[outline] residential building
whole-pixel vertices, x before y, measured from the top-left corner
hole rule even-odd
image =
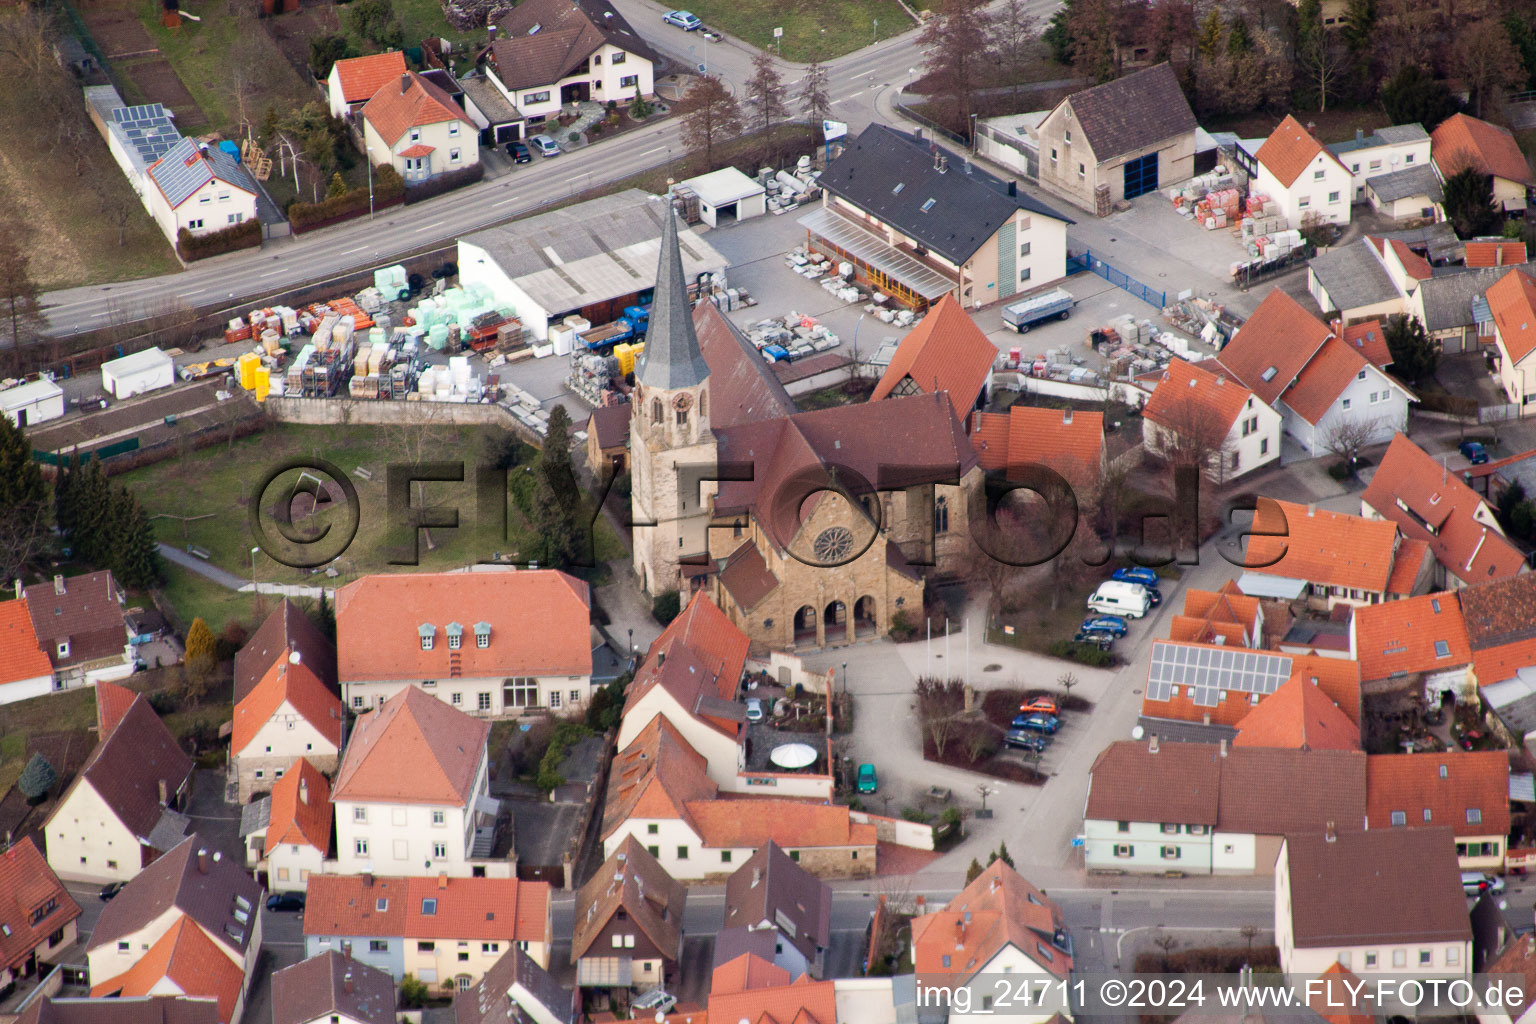
[[[48,694],[54,689],[54,675],[52,661],[40,645],[24,595],[20,599],[0,603],[0,705]]]
[[[1505,536],[1490,506],[1442,462],[1435,459],[1402,433],[1394,435],[1362,498],[1362,515],[1393,521],[1403,536],[1427,543],[1436,560],[1433,584],[1440,588],[1460,588],[1469,584],[1519,574],[1528,570],[1523,552]]]
[[[189,793],[194,765],[142,695],[136,695],[115,725],[101,739],[44,824],[48,865],[65,880],[96,882],[130,880],[158,858],[184,842],[191,820],[180,812]]]
[[[1353,194],[1353,177],[1349,168],[1336,156],[1320,144],[1294,116],[1287,115],[1256,152],[1257,174],[1250,184],[1252,191],[1265,195],[1276,203],[1290,228],[1298,228],[1311,223],[1349,224]]]
[[[1367,359],[1357,347],[1342,340],[1281,289],[1273,289],[1220,354],[1220,363],[1263,402],[1281,412],[1285,430],[1313,457],[1324,455],[1347,442],[1364,446],[1385,442],[1407,426],[1408,403],[1416,399],[1404,386]]]
[[[479,129],[439,86],[414,72],[406,72],[382,84],[360,111],[366,156],[375,166],[388,164],[396,170],[408,185],[423,182],[439,174],[470,169],[479,163]]]
[[[838,1011],[836,984],[832,981],[814,981],[808,974],[795,978],[784,968],[754,954],[744,954],[728,962],[715,967],[711,975],[707,1013],[717,1019],[794,1021],[800,1024],[830,1024],[849,1019]]]
[[[382,53],[338,60],[334,63],[326,81],[331,116],[344,119],[356,114],[372,99],[385,84],[398,81],[408,70],[403,52],[396,50]]]
[[[28,836],[0,851],[0,990],[8,990],[27,979],[44,977],[61,952],[75,942],[81,909],[51,869],[33,839]]]
[[[342,701],[303,660],[300,651],[294,650],[274,664],[255,688],[235,706],[230,753],[238,779],[239,802],[245,803],[259,793],[269,790],[296,758],[303,758],[324,773],[336,772],[342,740]]]
[[[1169,629],[1169,640],[1208,644],[1219,643],[1236,647],[1258,648],[1264,646],[1264,611],[1260,599],[1242,594],[1233,582],[1228,581],[1219,591],[1208,591],[1192,588],[1185,588],[1182,613],[1173,617]]]
[[[1398,282],[1400,277],[1407,283],[1406,274],[1396,276],[1388,270],[1385,240],[1369,235],[1335,247],[1313,258],[1308,264],[1308,291],[1331,320],[1338,320],[1347,325],[1370,319],[1383,319],[1410,311],[1409,297]],[[1416,276],[1413,281],[1416,286],[1423,283]]]
[[[1049,982],[1070,980],[1074,962],[1074,948],[1060,907],[1003,861],[994,861],[943,908],[912,919],[912,956],[915,973],[925,978],[946,977],[961,985],[980,975],[1013,974]],[[955,1024],[971,1024],[992,1017],[992,994],[982,991],[980,1004],[963,1013],[951,1006],[948,1019]],[[1048,1021],[1058,1008],[1049,1004],[1032,1008],[1013,1006],[1009,1011],[1032,1024]]]
[[[657,57],[648,44],[607,0],[532,0],[495,21],[490,44],[476,59],[503,97],[525,117],[529,125],[540,125],[558,116],[562,105],[584,101],[625,104],[654,95],[653,66]]]
[[[407,688],[416,688],[463,713],[489,718],[544,709],[558,714],[585,706],[590,697],[592,666],[589,585],[559,570],[415,573],[366,576],[340,589],[335,597],[339,651],[338,669],[343,698],[355,712],[378,705]]]
[[[1249,566],[1239,579],[1240,590],[1253,596],[1290,601],[1305,599],[1310,605],[1329,610],[1339,604],[1363,605],[1389,601],[1426,592],[1432,576],[1433,557],[1426,542],[1404,537],[1395,522],[1366,518],[1260,497],[1247,541],[1243,565]]]
[[[1100,216],[1108,215],[1117,203],[1182,182],[1194,174],[1197,123],[1170,63],[1163,63],[1066,96],[1046,116],[1033,133],[1038,140],[1039,183],[1047,189]]]
[[[1407,312],[1421,322],[1431,339],[1439,343],[1444,353],[1485,351],[1495,345],[1496,327],[1486,299],[1486,292],[1506,271],[1500,266],[1462,268],[1459,272],[1442,273],[1423,281],[1410,297]]]
[[[56,574],[51,581],[25,587],[22,592],[37,640],[52,663],[56,688],[74,688],[103,680],[116,681],[132,674],[134,655],[129,645],[122,593],[109,570],[66,578]]]
[[[577,968],[577,987],[625,988],[664,987],[681,959],[686,892],[632,836],[610,854],[598,872],[576,893],[571,958]]]
[[[1374,211],[1400,224],[1415,222],[1433,222],[1443,220],[1445,216],[1443,206],[1444,198],[1442,184],[1432,165],[1427,163],[1372,177],[1365,182],[1364,197]]]
[[[1171,360],[1143,408],[1143,441],[1149,450],[1175,461],[1203,461],[1205,474],[1214,481],[1225,482],[1280,459],[1282,415],[1244,386],[1219,362],[1195,363],[1177,358]]]
[[[220,1024],[239,1024],[261,943],[261,887],[234,862],[209,849],[204,840],[195,833],[138,875],[103,909],[86,947],[93,997],[112,995],[129,998],[163,994],[211,997],[217,1001]]]
[[[1483,968],[1487,973],[1504,976],[1514,975],[1519,977],[1516,989],[1523,997],[1518,1008],[1512,1002],[1506,1008],[1494,1008],[1476,1013],[1478,1024],[1527,1024],[1536,1019],[1536,969],[1536,934],[1516,932],[1502,949],[1496,950],[1497,956]]]
[[[305,613],[285,596],[234,656],[235,691],[234,700],[237,706],[250,694],[275,665],[297,652],[301,661],[333,691],[337,689],[336,654],[335,644],[327,640]]]
[[[1107,468],[1107,449],[1105,441],[1103,413],[1090,411],[1013,404],[1006,413],[976,412],[971,418],[971,443],[983,471],[1002,473],[1006,479],[1017,481],[1028,479],[1037,467],[1044,467],[1058,474],[1085,494],[1096,490]]]
[[[1355,607],[1350,622],[1350,655],[1358,661],[1362,680],[1370,682],[1419,676],[1426,701],[1437,705],[1448,692],[1458,700],[1471,699],[1476,685],[1471,673],[1472,656],[1461,605],[1456,592],[1437,592],[1381,604]]]
[[[998,349],[952,296],[944,295],[900,342],[892,359],[870,397],[871,403],[890,397],[947,392],[957,418],[968,426],[972,412],[984,409],[990,395],[993,367],[999,356]]]
[[[587,468],[599,479],[623,475],[629,471],[629,453],[628,446],[632,403],[625,402],[616,405],[600,407],[594,410],[586,424]]]
[[[259,187],[236,158],[223,150],[191,138],[182,138],[146,169],[145,203],[152,217],[174,247],[181,229],[196,236],[226,229],[255,217]]]
[[[919,138],[876,123],[849,140],[821,177],[824,205],[800,218],[817,250],[854,265],[857,279],[920,311],[949,293],[967,309],[977,308],[1064,278],[1068,217],[972,165],[950,168],[948,155]]]
[[[1486,299],[1494,326],[1499,380],[1508,401],[1516,405],[1520,415],[1529,415],[1532,403],[1536,403],[1536,359],[1531,356],[1536,350],[1536,281],[1521,269],[1511,269],[1486,289]]]
[[[267,888],[272,891],[304,891],[310,876],[321,873],[331,854],[332,825],[329,781],[314,765],[304,758],[298,758],[273,787],[270,795],[251,805],[255,819],[248,828],[243,825],[242,833],[247,845],[247,866],[265,875]]]
[[[773,963],[788,972],[790,980],[807,974],[819,979],[823,972],[825,951],[830,941],[831,886],[803,868],[772,840],[757,850],[726,881],[724,927],[770,932],[774,938]]]
[[[1327,150],[1348,168],[1351,176],[1352,202],[1364,202],[1370,180],[1413,169],[1430,167],[1431,137],[1419,123],[1378,128],[1369,136],[1357,128],[1354,139],[1328,145]]]
[[[1232,742],[1234,747],[1260,747],[1299,750],[1359,750],[1362,746],[1360,725],[1348,716],[1328,695],[1322,686],[1298,675],[1293,675],[1243,716],[1235,725],[1236,735]]]
[[[1367,790],[1366,829],[1381,829],[1447,826],[1455,833],[1457,859],[1462,869],[1503,872],[1510,828],[1509,754],[1503,750],[1455,751],[1372,755],[1367,758]]]
[[[1354,348],[1371,364],[1385,371],[1392,365],[1393,359],[1390,349],[1386,342],[1383,323],[1379,320],[1368,320],[1345,326],[1340,320],[1334,320],[1329,325],[1331,331],[1348,345]]]
[[[1471,928],[1450,828],[1348,830],[1341,827],[1286,835],[1275,869],[1275,933],[1282,971],[1294,975],[1316,975],[1337,963],[1359,976],[1412,973],[1420,979],[1465,977],[1471,970]]]
[[[510,877],[514,862],[495,851],[509,845],[498,802],[488,796],[487,722],[468,716],[414,686],[406,686],[377,710],[359,717],[330,795],[335,811],[338,872],[349,875],[387,870],[404,874]]]
[[[1084,824],[1086,869],[1133,873],[1266,874],[1274,870],[1286,835],[1325,827],[1331,822],[1362,823],[1366,805],[1366,755],[1356,750],[1300,749],[1161,741],[1155,734],[1149,741],[1118,741],[1103,750],[1093,764]]]
[[[516,1021],[528,1021],[532,1024],[573,1024],[578,1011],[575,989],[565,988],[531,957],[515,945],[486,971],[480,982],[466,992],[456,993],[454,1000],[454,1024],[509,1024]]]
[[[89,999],[51,996],[33,999],[22,1013],[18,1024],[221,1024],[217,1004],[214,1000],[199,997],[155,995],[139,999]]]
[[[1491,178],[1495,204],[1508,213],[1516,213],[1526,208],[1527,193],[1533,182],[1531,170],[1522,150],[1510,130],[1458,112],[1440,124],[1431,134],[1432,156],[1442,179],[1447,179],[1466,167],[1473,167]]]
[[[1468,239],[1464,244],[1464,266],[1471,268],[1503,267],[1524,264],[1529,261],[1525,242],[1515,239],[1506,239],[1501,237]]]
[[[395,984],[388,974],[335,951],[329,950],[272,973],[272,1024],[394,1024],[396,1003]]]
[[[331,948],[390,974],[397,983],[407,973],[435,988],[453,986],[457,992],[467,992],[511,948],[520,948],[542,967],[548,965],[551,940],[550,884],[506,878],[396,877],[324,874],[310,878],[304,917],[305,950],[310,957]]]

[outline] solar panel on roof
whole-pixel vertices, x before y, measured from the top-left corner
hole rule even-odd
[[[1169,700],[1172,686],[1189,685],[1192,700],[1199,706],[1216,706],[1222,691],[1235,691],[1252,694],[1269,695],[1291,675],[1292,659],[1286,656],[1240,650],[1227,650],[1204,647],[1194,648],[1155,642],[1148,680],[1148,698],[1156,700]]]

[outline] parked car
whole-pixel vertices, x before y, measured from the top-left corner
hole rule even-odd
[[[1116,638],[1110,633],[1103,631],[1080,630],[1073,636],[1073,642],[1090,645],[1105,651],[1111,650]]]
[[[686,10],[670,10],[663,15],[664,22],[687,31],[694,31],[702,28],[702,22],[697,16]]]
[[[561,150],[558,144],[551,136],[544,134],[538,134],[531,137],[528,141],[529,145],[543,157],[554,157],[560,155]]]
[[[873,764],[865,763],[859,766],[857,774],[857,791],[862,794],[872,794],[877,792],[878,784],[876,770]]]
[[[1119,617],[1140,618],[1146,615],[1159,599],[1156,591],[1136,583],[1125,581],[1106,581],[1099,586],[1086,602],[1087,611],[1103,615],[1114,615]]]
[[[526,164],[531,162],[532,154],[527,144],[522,141],[512,141],[507,144],[506,149],[507,155],[513,159],[516,164]]]
[[[268,896],[266,903],[267,909],[271,911],[301,911],[305,909],[306,898],[305,893],[301,892],[288,891],[275,893]]]
[[[1055,715],[1059,712],[1057,701],[1052,697],[1045,695],[1037,695],[1027,699],[1020,705],[1020,713],[1041,713]]]
[[[745,703],[746,707],[746,718],[749,723],[758,723],[764,721],[764,708],[761,699],[753,697],[747,699]]]
[[[1485,446],[1481,442],[1468,440],[1461,443],[1459,447],[1460,453],[1469,460],[1472,465],[1481,465],[1489,462],[1491,457]]]
[[[1004,745],[1011,748],[1043,752],[1049,744],[1050,740],[1045,736],[1037,733],[1021,730],[1009,730],[1004,738]]]
[[[1117,638],[1125,636],[1128,631],[1128,621],[1123,617],[1111,615],[1102,615],[1100,616],[1088,616],[1083,622],[1080,629],[1084,631],[1101,631],[1111,633]]]
[[[1136,583],[1146,587],[1150,590],[1155,590],[1159,588],[1160,580],[1156,572],[1150,568],[1142,567],[1134,567],[1130,568],[1118,568],[1113,571],[1111,579],[1116,581]]]
[[[1504,881],[1501,877],[1488,875],[1481,872],[1470,871],[1460,873],[1465,895],[1470,896],[1477,896],[1486,891],[1497,893],[1504,891],[1505,885]]]
[[[1025,730],[1042,733],[1051,734],[1055,733],[1060,727],[1059,719],[1054,715],[1036,713],[1028,715],[1021,714],[1015,717],[1010,724],[1011,730]]]
[[[127,883],[123,881],[111,882],[99,891],[99,896],[100,900],[105,902],[110,901],[116,897],[123,889]]]

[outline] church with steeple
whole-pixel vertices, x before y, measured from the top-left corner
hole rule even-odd
[[[712,302],[691,306],[679,248],[676,215],[663,208],[661,254],[645,347],[637,365],[629,429],[634,572],[642,588],[652,596],[676,589],[684,602],[702,588],[761,649],[832,646],[885,634],[904,616],[914,625],[920,621],[927,576],[954,570],[972,553],[968,526],[972,509],[983,508],[982,469],[946,392],[916,395],[801,413],[758,351]]]

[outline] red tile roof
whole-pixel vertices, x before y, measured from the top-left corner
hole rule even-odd
[[[1536,666],[1536,637],[1477,650],[1472,653],[1473,672],[1479,685],[1484,686],[1515,677],[1519,669]]]
[[[1244,646],[1257,646],[1262,639],[1260,629],[1262,605],[1260,599],[1243,594],[1234,587],[1215,591],[1192,589],[1185,590],[1183,612],[1176,620],[1185,620],[1184,631],[1194,635],[1176,636],[1170,634],[1170,638],[1205,642],[1205,638],[1199,635],[1203,627],[1230,635],[1219,627],[1231,626],[1237,629],[1231,634],[1243,639]]]
[[[1274,287],[1221,352],[1221,363],[1241,382],[1252,389],[1261,400],[1272,406],[1332,333],[1328,328],[1284,291]]]
[[[790,983],[788,972],[751,954],[745,954],[713,971],[707,1014],[711,1019],[751,1024],[838,1024],[835,984],[832,980],[815,981],[806,973]]]
[[[11,600],[0,604],[0,686],[11,683],[52,677],[53,668],[48,655],[41,649],[25,600]]]
[[[1408,276],[1416,280],[1422,281],[1432,276],[1433,271],[1428,261],[1410,249],[1407,244],[1400,240],[1392,239],[1390,243],[1392,252]]]
[[[1385,340],[1383,323],[1378,320],[1369,320],[1342,328],[1340,335],[1340,326],[1336,321],[1332,326],[1332,330],[1343,339],[1345,343],[1357,351],[1378,368],[1384,370],[1392,364],[1392,357]]]
[[[890,363],[870,397],[871,402],[885,399],[907,379],[922,393],[947,392],[956,414],[963,421],[974,408],[998,355],[998,350],[954,297],[946,293],[901,341]]]
[[[993,862],[942,909],[912,919],[913,964],[919,975],[955,975],[968,978],[981,970],[1006,946],[1012,945],[1050,975],[1065,979],[1073,968],[1073,956],[1052,941],[1064,934],[1064,918],[1058,905],[1001,860]]]
[[[1512,270],[1487,289],[1486,296],[1495,325],[1499,342],[1512,363],[1519,363],[1536,348],[1536,282],[1522,270]]]
[[[208,937],[191,918],[182,915],[140,958],[130,969],[117,976],[93,985],[90,994],[94,997],[114,995],[124,998],[144,997],[163,990],[163,983],[169,981],[180,994],[210,997],[217,1001],[220,1021],[226,1024],[230,1021],[244,985],[244,965],[232,959],[226,950]]]
[[[1401,812],[1408,827],[1449,826],[1458,837],[1497,835],[1507,837],[1510,826],[1509,797],[1509,755],[1504,750],[1371,755],[1367,759],[1367,828],[1376,829],[1393,828],[1392,813]]]
[[[735,699],[750,645],[748,637],[700,590],[694,594],[687,607],[650,646],[644,663],[627,691],[625,713],[633,709],[642,697],[657,686],[662,686],[688,711],[699,716],[718,730],[732,736],[739,731],[739,722],[712,715],[701,709],[700,699],[712,697],[726,702]]]
[[[1010,466],[1038,465],[1050,467],[1075,484],[1096,483],[1103,472],[1105,453],[1103,414],[1099,412],[1066,410],[1014,404],[1006,414],[977,412],[973,418],[972,443],[982,467],[988,471],[1005,470]],[[1022,479],[1019,473],[1010,473],[1008,479]]]
[[[604,840],[630,819],[688,819],[689,802],[714,799],[718,788],[708,777],[706,760],[695,751],[664,716],[658,714],[614,759],[610,771],[602,834]]]
[[[1291,659],[1290,676],[1313,684],[1354,723],[1360,720],[1360,678],[1358,664],[1350,659],[1313,654],[1284,654],[1272,650],[1263,653]],[[1229,699],[1219,700],[1213,707],[1196,703],[1190,687],[1184,686],[1176,696],[1171,694],[1164,700],[1155,700],[1150,695],[1144,696],[1142,715],[1148,718],[1192,722],[1201,722],[1236,727],[1251,711],[1255,705],[1248,693],[1229,693]],[[1170,641],[1156,641],[1157,645],[1215,651],[1231,649],[1208,643]],[[1271,698],[1260,695],[1259,705]]]
[[[1219,432],[1223,440],[1255,394],[1218,362],[1211,361],[1209,366],[1177,358],[1172,359],[1143,409],[1143,416],[1173,432],[1196,430],[1202,434]]]
[[[1320,153],[1343,169],[1343,164],[1317,141],[1295,117],[1287,115],[1255,153],[1259,163],[1270,171],[1284,186],[1289,187]]]
[[[1356,997],[1362,990],[1355,975],[1336,961],[1323,971],[1316,989],[1308,994],[1308,1006],[1330,1024],[1375,1024],[1376,1017],[1368,1012],[1350,1012],[1350,1008],[1356,1008]]]
[[[789,799],[758,799],[725,799],[692,801],[687,804],[687,815],[692,818],[703,844],[714,849],[756,848],[772,840],[788,851],[824,847],[874,847],[877,841],[875,825],[852,822],[848,808]]]
[[[388,146],[393,147],[411,128],[431,124],[458,121],[468,122],[468,116],[441,88],[414,72],[407,72],[408,77],[403,86],[399,78],[392,79],[382,84],[361,110],[361,116],[370,124]]]
[[[435,147],[421,143],[417,143],[400,152],[398,155],[404,158],[416,158],[429,155],[435,151]]]
[[[591,675],[590,591],[586,583],[557,570],[528,570],[511,572],[451,572],[374,575],[357,580],[336,592],[336,613],[339,648],[339,675],[342,682],[363,681],[445,679],[452,673],[467,678],[499,678],[508,676]],[[488,645],[480,648],[473,627],[481,622],[490,626]],[[461,628],[461,647],[451,648],[446,627],[456,624]],[[432,649],[423,651],[420,631],[425,625],[433,630]]]
[[[167,810],[159,801],[160,786],[164,783],[168,796],[174,798],[190,778],[194,764],[142,695],[137,695],[112,732],[99,741],[86,763],[54,810],[55,815],[66,806],[77,787],[88,782],[127,829],[142,841],[147,841]]]
[[[1353,614],[1353,654],[1359,661],[1362,680],[1379,680],[1402,674],[1437,671],[1469,663],[1472,658],[1458,595],[1450,591],[1355,608]]]
[[[1529,165],[1519,145],[1508,130],[1458,112],[1431,132],[1432,158],[1445,178],[1468,166],[1477,167],[1482,173],[1529,185],[1533,180]]]
[[[281,844],[299,844],[311,846],[327,857],[330,853],[331,819],[330,786],[324,775],[306,759],[301,757],[296,759],[285,775],[274,784],[271,794],[270,818],[265,841],[265,852],[269,855]]]
[[[1453,575],[1467,584],[1517,575],[1527,569],[1523,553],[1499,531],[1492,511],[1476,492],[1404,434],[1396,433],[1361,500],[1380,516],[1397,524],[1403,536],[1426,542],[1438,561]]]
[[[1360,750],[1360,729],[1317,685],[1297,675],[1280,686],[1237,723],[1238,734],[1234,741],[1234,746],[1281,748],[1303,750]]]
[[[234,709],[231,751],[236,755],[245,752],[263,726],[269,723],[285,704],[317,730],[326,740],[339,750],[341,746],[341,701],[307,664],[284,657],[276,661],[260,682]]]
[[[399,936],[411,939],[481,941],[549,942],[551,938],[549,920],[550,884],[509,878],[397,877],[329,874],[310,877],[304,919],[305,936]]]
[[[1254,567],[1248,571],[1376,593],[1388,593],[1397,554],[1398,531],[1396,524],[1260,497],[1251,527],[1244,564]]]
[[[1475,239],[1464,242],[1465,265],[1469,267],[1488,267],[1507,266],[1527,263],[1528,257],[1525,242],[1505,239]]]
[[[398,51],[339,60],[333,66],[339,79],[344,100],[349,104],[364,102],[370,99],[388,82],[396,82],[407,70],[403,52]]]
[[[643,937],[667,960],[675,962],[680,957],[682,942],[682,921],[686,903],[686,889],[666,872],[657,861],[633,835],[628,835],[576,894],[571,956],[572,961],[582,958],[621,907],[641,931]],[[599,957],[606,955],[600,945],[593,953]]]
[[[1420,578],[1432,565],[1433,555],[1426,541],[1404,537],[1399,541],[1398,550],[1394,561],[1392,574],[1389,578],[1385,592],[1392,595],[1405,596],[1412,594]]]
[[[34,840],[29,835],[0,853],[0,927],[0,969],[18,969],[37,947],[46,944],[49,935],[80,916],[81,910],[49,866]]]
[[[1338,338],[1330,337],[1320,347],[1299,373],[1295,381],[1282,395],[1284,403],[1314,427],[1334,404],[1362,370],[1371,365],[1360,351]]]
[[[137,695],[135,691],[111,682],[100,681],[95,685],[97,706],[98,738],[104,738],[112,732],[128,711]]]
[[[303,611],[285,597],[237,653],[234,660],[235,676],[234,702],[238,704],[249,694],[277,661],[288,658],[293,651],[299,651],[302,661],[337,693],[335,645],[326,638]]]
[[[338,771],[332,795],[333,802],[379,800],[393,802],[464,805],[473,797],[472,789],[480,762],[484,755],[491,724],[466,715],[409,684],[375,711],[359,716]]]

